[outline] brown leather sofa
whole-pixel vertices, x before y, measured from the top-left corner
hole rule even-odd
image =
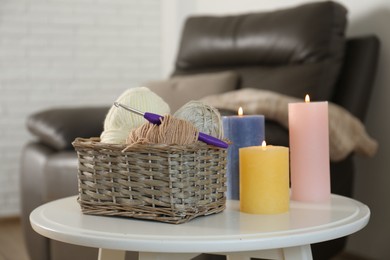
[[[333,2],[316,2],[278,11],[231,16],[213,16],[192,17],[187,20],[183,31],[175,69],[172,76],[185,75],[190,76],[213,72],[232,71],[237,74],[236,88],[244,88],[248,87],[266,89],[301,98],[307,93],[311,94],[313,100],[329,100],[343,107],[363,121],[368,104],[375,74],[379,48],[379,40],[374,36],[365,36],[346,39],[344,34],[347,21],[346,16],[347,10],[342,6]],[[32,210],[41,204],[63,197],[77,194],[77,157],[70,143],[77,137],[99,136],[108,107],[92,108],[52,109],[33,114],[27,119],[28,130],[38,138],[25,146],[21,161],[21,193],[23,230],[26,243],[31,260],[97,259],[97,249],[79,247],[50,240],[39,235],[32,230],[29,223],[29,215]],[[354,171],[353,154],[344,160],[331,165],[332,192],[352,197]],[[347,238],[312,245],[314,259],[328,259],[343,250]],[[273,121],[266,120],[266,136],[269,143],[288,146],[288,130]],[[128,254],[127,259],[136,259],[134,254]]]

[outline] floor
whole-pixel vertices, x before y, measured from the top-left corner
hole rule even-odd
[[[7,218],[1,219],[0,217],[0,260],[29,260],[24,244],[21,232],[20,222],[18,218]]]
[[[0,217],[0,260],[29,260],[23,240],[21,232],[20,222],[18,218],[11,218],[1,219]],[[370,259],[360,257],[350,254],[346,253],[342,253],[341,255],[330,260],[368,260]]]

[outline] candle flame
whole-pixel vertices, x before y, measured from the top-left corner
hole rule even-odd
[[[243,111],[242,107],[239,107],[238,111],[238,115],[241,116],[243,115]]]
[[[310,98],[308,94],[306,94],[305,98],[305,102],[308,103],[310,102]]]
[[[262,145],[262,147],[266,147],[266,142],[267,141],[263,140]]]

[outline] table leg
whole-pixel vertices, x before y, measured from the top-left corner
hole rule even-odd
[[[255,251],[240,252],[232,253],[216,253],[219,254],[226,255],[228,260],[249,260],[253,258],[260,259],[288,260],[312,260],[312,256],[311,249],[310,245],[302,245],[304,246],[299,246],[280,249],[263,250]]]
[[[226,255],[226,260],[251,260],[251,257],[239,255],[233,255],[229,254],[231,255]]]
[[[227,260],[249,260],[253,257],[267,257],[271,259],[299,260],[312,260],[312,256],[311,249],[310,245],[302,245],[304,246],[291,247],[282,249],[282,255],[279,250],[267,250],[255,251],[243,253],[225,253],[227,257]],[[163,253],[143,252],[139,252],[139,260],[189,260],[198,255],[198,253]],[[125,260],[125,251],[118,250],[104,249],[99,249],[99,255],[98,260]]]
[[[227,253],[223,253],[223,255],[226,255],[226,259],[229,260],[249,260],[253,258],[260,259],[275,259],[280,260],[284,259],[283,253],[282,249],[272,249],[270,250],[249,251],[245,252]]]
[[[126,251],[119,250],[105,249],[101,248],[99,249],[98,260],[125,260],[125,255]]]
[[[283,248],[284,259],[287,260],[312,260],[312,254],[310,245],[301,245],[303,246],[291,247],[287,248]]]
[[[200,254],[198,253],[161,253],[143,252],[139,252],[139,260],[190,260]]]

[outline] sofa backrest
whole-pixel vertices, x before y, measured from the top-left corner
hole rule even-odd
[[[225,16],[195,16],[187,18],[182,34],[174,75],[182,75],[225,70],[235,70],[239,75],[241,80],[238,88],[244,88],[248,87],[266,89],[301,98],[303,98],[308,92],[313,100],[329,100],[334,94],[334,89],[340,70],[344,55],[346,19],[347,10],[341,5],[330,1],[305,4],[291,8],[267,12]]]
[[[333,97],[329,100],[344,107],[361,120],[364,120],[373,87],[376,74],[379,55],[380,45],[378,37],[374,35],[367,35],[347,39],[344,62],[336,85]]]
[[[379,39],[373,35],[345,38],[345,31],[347,24],[347,9],[336,2],[327,1],[306,4],[291,8],[267,12],[225,16],[193,16],[188,18],[184,26],[174,71],[172,76],[196,74],[225,71],[233,71],[237,73],[240,79],[237,88],[243,88],[247,87],[265,89],[300,98],[309,93],[313,100],[329,100],[344,107],[363,121],[367,109],[377,68],[380,45]]]

